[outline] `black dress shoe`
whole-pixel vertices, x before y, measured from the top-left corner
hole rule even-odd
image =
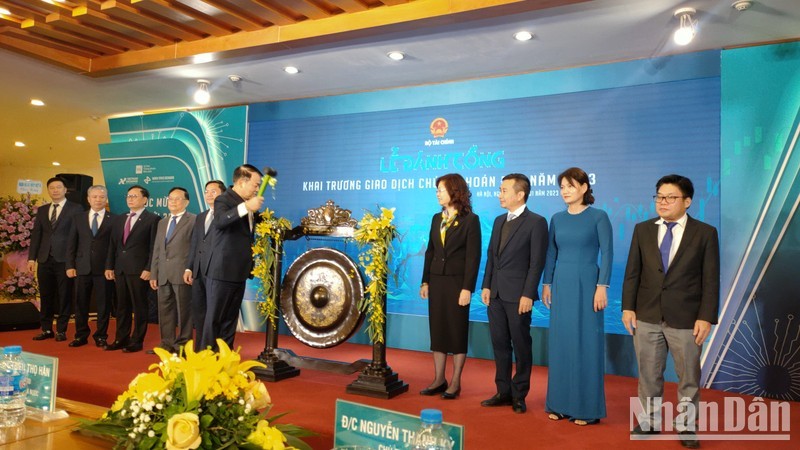
[[[41,333],[33,337],[33,340],[39,341],[41,340],[50,339],[54,337],[54,333],[51,331],[44,331]]]
[[[143,350],[143,345],[141,344],[130,344],[122,349],[123,353],[131,353],[138,352]]]
[[[427,396],[431,396],[445,392],[447,390],[448,386],[447,382],[446,381],[434,388],[426,388],[420,391],[419,394],[422,395]]]
[[[114,342],[105,346],[105,350],[109,351],[113,351],[122,349],[126,346],[120,341],[114,341]]]
[[[516,398],[518,399],[513,399],[512,404],[512,408],[514,413],[521,414],[526,412],[527,410],[526,404],[525,400],[521,398]]]
[[[441,398],[445,400],[454,400],[460,395],[461,389],[460,387],[455,390],[455,391],[451,393],[446,391],[441,394]]]
[[[495,394],[494,396],[488,399],[481,402],[481,406],[487,407],[491,407],[506,406],[512,405],[512,400],[510,396],[504,396],[500,394]]]
[[[700,448],[700,443],[695,432],[689,431],[680,431],[679,434],[681,444],[684,448],[695,449]]]
[[[68,346],[71,347],[80,347],[85,345],[88,343],[87,339],[75,339],[69,343]]]
[[[55,334],[55,341],[59,342],[66,341],[67,338],[65,333],[62,333],[60,332]]]
[[[95,343],[96,347],[103,348],[104,348],[108,345],[107,340],[102,338],[97,338],[99,339],[95,339]]]
[[[641,424],[637,424],[635,428],[631,431],[630,435],[652,435],[659,434],[661,431],[653,428],[649,425],[646,426],[647,429],[643,429],[642,425]]]

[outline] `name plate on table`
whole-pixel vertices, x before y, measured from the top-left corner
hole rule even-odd
[[[25,364],[25,369],[29,382],[26,400],[26,406],[47,412],[51,412],[55,410],[58,367],[58,358],[26,352],[22,352],[21,356]]]
[[[336,406],[334,437],[334,446],[363,446],[378,450],[402,450],[410,442],[421,425],[419,416],[407,414],[348,401],[337,399]],[[464,434],[464,426],[445,422],[441,425],[451,438],[454,450],[463,450]]]

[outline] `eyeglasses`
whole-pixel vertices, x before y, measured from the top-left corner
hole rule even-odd
[[[211,189],[209,190],[205,190],[204,193],[207,194],[218,194],[221,192],[218,190]]]
[[[128,199],[135,199],[141,197],[140,195],[130,194],[129,194],[125,197]]]
[[[683,196],[669,196],[655,195],[653,196],[653,200],[656,204],[665,202],[668,204],[673,204],[677,201],[675,200],[686,198]]]
[[[178,202],[186,200],[184,199],[186,198],[180,197],[175,197],[177,198],[169,197],[168,196],[167,200],[173,202]]]

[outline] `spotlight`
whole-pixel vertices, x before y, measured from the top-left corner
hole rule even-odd
[[[197,104],[204,105],[208,104],[210,100],[209,86],[210,82],[208,80],[200,79],[196,81],[198,86],[194,94],[194,100]]]
[[[395,61],[400,61],[404,59],[406,55],[402,52],[398,51],[391,51],[387,53],[387,57]]]
[[[515,33],[514,32],[513,38],[519,41],[528,41],[532,39],[534,35],[530,32],[526,31],[520,31]]]
[[[30,104],[34,106],[44,106],[45,104],[42,100],[38,99],[31,99]]]
[[[287,66],[282,69],[288,74],[295,74],[299,73],[299,69],[297,67],[293,66]]]
[[[681,8],[675,11],[674,16],[680,19],[680,25],[673,35],[673,39],[676,44],[683,46],[688,44],[692,41],[696,34],[696,27],[697,23],[692,17],[697,11],[693,8],[688,7],[684,8]]]

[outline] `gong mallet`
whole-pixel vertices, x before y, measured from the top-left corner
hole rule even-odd
[[[258,192],[258,197],[263,197],[264,192],[266,188],[270,183],[271,180],[277,178],[277,171],[269,166],[264,166],[262,170],[264,174],[261,185]]]

